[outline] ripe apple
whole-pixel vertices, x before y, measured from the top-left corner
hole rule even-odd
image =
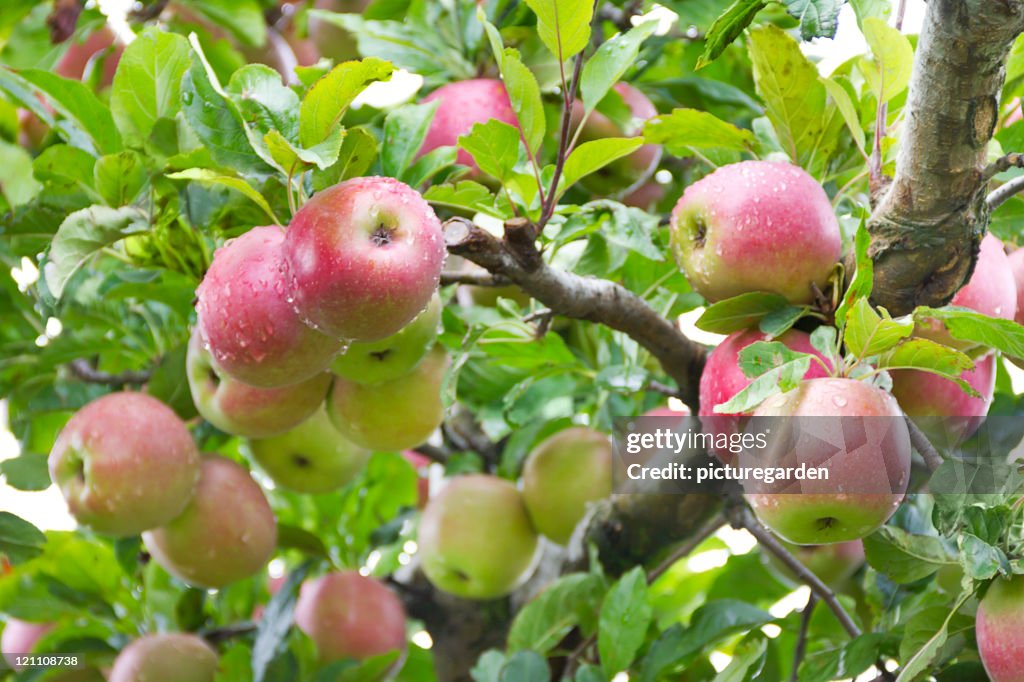
[[[714,411],[717,406],[728,401],[753,381],[745,375],[739,364],[739,353],[754,342],[771,340],[759,330],[750,329],[732,333],[708,355],[699,385],[699,418],[704,432],[714,434],[734,434],[741,429],[745,414],[719,414]],[[810,336],[802,331],[791,329],[776,339],[794,351],[812,354],[821,358],[821,354],[811,345]],[[805,379],[823,378],[829,374],[817,361],[813,361],[804,376]],[[714,454],[724,461],[732,461],[731,453],[714,449]]]
[[[52,623],[44,623],[28,622],[12,618],[8,618],[0,635],[0,651],[10,667],[16,671],[25,669],[15,663],[16,656],[34,653],[36,643],[54,627]]]
[[[440,102],[419,152],[420,156],[440,147],[457,145],[459,136],[469,134],[475,123],[483,123],[495,119],[519,128],[518,119],[511,105],[504,83],[496,79],[479,78],[449,83],[439,88],[423,99],[424,104],[435,101]],[[458,149],[457,162],[472,169],[476,174],[480,170],[467,150]]]
[[[205,455],[202,462],[202,471],[194,497],[182,514],[164,526],[143,533],[143,540],[148,551],[157,563],[170,573],[190,584],[202,587],[218,588],[256,573],[263,568],[273,553],[277,540],[276,520],[262,490],[243,467],[229,459],[214,455]]]
[[[360,384],[339,377],[335,379],[327,404],[328,414],[338,430],[352,442],[372,450],[400,451],[423,444],[444,420],[444,410],[440,393],[442,381],[450,363],[447,352],[438,344],[428,354],[410,373],[397,379],[372,385]]]
[[[1017,286],[1012,266],[1001,241],[989,233],[982,239],[978,256],[972,276],[950,301],[950,305],[964,307],[991,317],[1013,320],[1017,313]],[[954,339],[939,320],[926,320],[915,329],[916,334],[962,350],[969,350],[976,345],[971,342]]]
[[[406,645],[406,616],[402,603],[394,593],[375,579],[363,576],[355,571],[339,571],[302,583],[294,612],[295,624],[315,642],[320,661],[324,663],[347,659],[362,660],[396,650],[404,650]]]
[[[979,427],[988,411],[994,394],[996,361],[993,353],[976,360],[975,368],[962,373],[961,378],[980,393],[982,397],[973,397],[964,392],[956,383],[933,373],[916,370],[900,370],[890,372],[892,380],[892,393],[903,410],[936,445],[955,445],[970,437]]]
[[[494,599],[510,593],[530,572],[538,544],[538,535],[531,522],[521,494],[511,482],[494,476],[475,474],[453,478],[442,491],[430,500],[422,515],[417,539],[423,571],[433,585],[456,596],[473,599]]]
[[[252,386],[273,387],[292,385],[306,380],[326,370],[341,347],[340,342],[306,326],[295,313],[289,300],[282,260],[282,246],[286,238],[281,227],[256,227],[218,249],[211,265],[197,291],[198,326],[203,339],[217,365],[229,375]]]
[[[563,545],[568,542],[576,526],[584,516],[588,505],[611,495],[613,452],[608,436],[586,427],[573,427],[561,431],[546,439],[534,448],[526,460],[522,472],[522,496],[534,527],[553,542]]]
[[[49,456],[50,477],[61,490],[71,513],[77,521],[99,533],[117,536],[129,536],[165,523],[179,515],[192,497],[199,476],[200,457],[187,427],[169,407],[147,394],[134,392],[120,392],[106,395],[81,408],[62,429]]]
[[[442,308],[440,297],[435,293],[424,311],[395,334],[379,341],[352,343],[347,350],[335,358],[331,368],[334,374],[357,383],[374,384],[399,378],[409,373],[425,356],[437,338]]]
[[[395,334],[424,310],[437,289],[446,252],[440,222],[428,203],[412,188],[396,180],[383,177],[363,177],[349,180],[317,193],[295,214],[284,238],[284,257],[289,275],[289,289],[296,310],[307,323],[335,337],[352,341],[376,341]]]
[[[324,372],[296,384],[274,388],[253,387],[229,376],[218,367],[209,352],[204,349],[198,332],[194,329],[188,347],[186,363],[188,382],[194,403],[201,416],[222,431],[237,436],[252,438],[264,438],[280,434],[296,426],[311,416],[322,404],[331,383],[331,373]]]
[[[832,589],[841,591],[848,586],[848,581],[866,561],[863,543],[858,540],[827,545],[813,546],[801,546],[781,541],[786,548],[805,566],[816,576]],[[795,580],[796,576],[773,555],[765,552],[769,564],[778,572],[790,580]]]
[[[422,510],[425,506],[430,496],[430,488],[429,467],[432,462],[429,458],[414,450],[406,450],[402,451],[402,455],[416,470],[418,475],[417,484],[417,508]]]
[[[992,682],[1021,682],[1024,678],[1024,649],[1020,642],[1021,633],[1024,628],[1024,577],[1017,575],[1010,578],[999,577],[992,583],[979,605],[976,620],[976,631],[978,650],[986,672]]]
[[[649,144],[641,147],[628,156],[616,160],[583,178],[580,184],[589,191],[602,196],[631,193],[645,183],[653,174],[661,158],[662,150],[661,145]],[[641,135],[644,122],[658,114],[652,102],[637,88],[627,83],[619,82],[613,88],[622,98],[634,121],[624,129],[600,112],[594,111],[587,119],[580,134],[580,143],[612,137],[631,137]],[[582,102],[578,102],[573,113],[577,125],[583,114]]]
[[[1016,285],[1017,297],[1017,308],[1014,319],[1019,324],[1024,324],[1024,249],[1019,248],[1008,255],[1008,260]]]
[[[695,290],[712,303],[744,293],[757,291],[778,293],[796,304],[813,301],[812,283],[824,289],[841,252],[840,230],[827,195],[819,184],[801,168],[784,162],[745,161],[720,168],[687,188],[672,212],[671,223],[671,242],[674,256]]]
[[[250,440],[249,446],[254,459],[276,484],[301,493],[318,494],[335,490],[351,481],[365,464],[369,456],[368,451],[350,442],[334,426],[322,407],[316,411],[309,419],[285,433],[270,438]]]
[[[768,432],[768,449],[749,451],[740,457],[744,466],[775,467],[795,467],[801,464],[827,471],[827,480],[777,481],[773,484],[749,480],[745,486],[748,502],[764,525],[789,542],[802,545],[828,544],[861,539],[885,523],[898,507],[909,483],[911,448],[906,423],[894,397],[880,389],[853,379],[826,378],[806,380],[793,390],[769,398],[755,412],[747,428],[753,433]],[[824,420],[806,417],[845,418]]]
[[[218,670],[218,655],[205,641],[195,635],[180,633],[163,633],[144,636],[134,641],[121,651],[115,661],[109,677],[109,682],[214,682]]]

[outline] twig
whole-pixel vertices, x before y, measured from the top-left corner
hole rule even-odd
[[[213,629],[206,631],[200,633],[201,637],[211,644],[216,645],[234,638],[246,636],[255,632],[257,628],[256,624],[252,622],[243,622]]]
[[[671,552],[666,558],[647,574],[647,582],[652,583],[661,576],[679,560],[689,555],[701,544],[726,524],[726,518],[721,514],[717,514],[691,536]]]
[[[445,449],[427,444],[423,444],[413,449],[416,453],[423,455],[435,463],[446,464],[448,460],[449,454]]]
[[[501,448],[489,439],[469,412],[462,411],[442,424],[442,432],[445,438],[453,445],[456,450],[474,452],[480,455],[489,466],[488,468],[496,468],[501,456]]]
[[[486,272],[462,272],[442,271],[440,280],[441,285],[462,284],[477,286],[493,287],[506,286],[510,283],[506,278]]]
[[[679,397],[679,392],[676,388],[660,382],[652,380],[646,385],[645,390],[652,392],[659,393],[668,397]]]
[[[985,201],[987,207],[991,210],[995,209],[1023,190],[1024,190],[1024,174],[1010,180],[988,194]]]
[[[137,23],[145,23],[160,16],[169,3],[169,0],[157,0],[154,3],[142,6],[140,9],[129,11],[128,18],[130,22]]]
[[[794,660],[790,678],[791,682],[797,682],[799,678],[798,670],[806,652],[807,639],[811,617],[818,600],[813,591],[808,597],[807,603],[802,612],[798,638],[794,652]]]
[[[921,455],[930,471],[934,472],[943,464],[944,460],[927,437],[918,427],[909,416],[904,417],[909,433],[912,447]]]
[[[151,371],[127,371],[117,374],[113,374],[97,370],[88,360],[80,358],[72,361],[69,365],[71,372],[79,379],[88,383],[103,384],[118,388],[128,385],[143,385],[151,378]]]
[[[1011,168],[1024,168],[1024,154],[1014,152],[1003,156],[988,165],[982,172],[982,176],[985,181],[991,180],[995,176]]]
[[[50,32],[51,43],[56,44],[62,43],[73,36],[81,13],[85,3],[78,0],[54,0],[53,9],[45,20]]]

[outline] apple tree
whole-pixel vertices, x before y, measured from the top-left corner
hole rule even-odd
[[[1014,453],[1024,437],[1024,408],[1011,376],[1024,357],[1024,198],[1024,4],[1018,0],[929,0],[919,33],[905,33],[905,0],[443,0],[143,0],[139,3],[5,0],[0,10],[0,393],[19,454],[0,462],[0,679],[212,682],[366,680],[508,682],[662,680],[1024,680],[1024,487]],[[852,426],[859,444],[824,450],[821,440],[798,440],[789,454],[833,473],[810,495],[728,477],[742,455],[730,445],[760,423],[787,424],[825,416]],[[708,473],[699,489],[627,484],[618,475],[622,421],[640,418],[709,437],[672,463]],[[77,529],[42,529],[7,508],[5,494],[56,488]],[[867,49],[827,70],[808,56],[846,22]]]

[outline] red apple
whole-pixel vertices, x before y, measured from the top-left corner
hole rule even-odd
[[[1016,286],[1017,296],[1017,306],[1014,319],[1019,324],[1024,324],[1024,249],[1019,248],[1009,254],[1008,259]]]
[[[44,623],[28,622],[9,617],[4,625],[2,635],[0,635],[0,652],[9,665],[16,671],[20,671],[26,668],[15,663],[16,656],[24,655],[33,653],[36,645],[54,626],[52,623]]]
[[[749,329],[732,333],[708,355],[699,386],[699,416],[704,432],[715,434],[731,434],[739,432],[745,415],[739,414],[719,414],[714,411],[717,406],[728,401],[753,381],[745,375],[739,365],[739,352],[755,342],[771,340],[758,330]],[[809,334],[792,328],[776,340],[795,351],[812,354],[821,358],[821,354],[811,345]],[[819,362],[813,361],[804,376],[805,380],[825,377],[829,374]],[[731,456],[728,452],[715,450],[715,454],[725,461],[731,461]]]
[[[962,287],[950,301],[950,305],[967,308],[991,317],[1006,319],[1014,319],[1017,313],[1017,286],[1011,264],[1001,241],[989,233],[983,238],[973,273],[967,284]],[[928,320],[919,325],[915,332],[919,335],[962,350],[968,350],[977,345],[970,342],[954,339],[942,323],[936,320]]]
[[[423,509],[430,497],[430,488],[429,467],[432,461],[427,457],[414,450],[403,450],[402,455],[416,470],[418,475],[417,484],[417,509]]]
[[[979,606],[976,619],[976,631],[978,650],[986,672],[992,682],[1024,682],[1024,648],[1020,640],[1024,627],[1024,576],[1016,575],[1009,578],[999,577],[990,586]]]
[[[376,341],[395,334],[425,309],[437,288],[446,253],[440,222],[428,203],[414,189],[392,178],[367,177],[352,179],[317,193],[295,215],[284,238],[284,256],[295,309],[307,323],[337,338],[353,341]]]
[[[323,372],[304,381],[284,387],[270,388],[253,387],[229,376],[218,367],[209,352],[203,348],[198,332],[194,329],[187,350],[187,376],[194,404],[202,417],[222,431],[233,435],[250,438],[266,438],[283,433],[305,421],[321,406],[331,383],[330,372]]]
[[[662,150],[660,145],[649,144],[641,147],[628,156],[616,160],[583,178],[581,182],[584,188],[598,195],[628,194],[640,188],[653,174],[661,158]],[[634,120],[624,129],[596,110],[588,117],[580,134],[579,143],[614,137],[631,137],[641,135],[644,122],[658,114],[652,102],[637,88],[627,83],[619,82],[613,88],[622,98]],[[577,103],[573,116],[578,121],[583,115],[582,103]]]
[[[375,579],[363,576],[355,571],[339,571],[303,583],[294,613],[296,625],[315,642],[320,662],[328,662],[346,659],[362,660],[396,650],[404,650],[406,645],[406,616],[401,602],[393,592]]]
[[[194,635],[179,633],[164,633],[144,636],[136,640],[123,649],[115,661],[109,677],[109,682],[214,682],[218,671],[218,655],[205,641]]]
[[[216,364],[230,376],[253,386],[276,387],[296,384],[324,372],[341,348],[340,342],[306,326],[295,313],[289,300],[282,256],[282,245],[287,240],[281,227],[256,227],[217,250],[212,263],[197,291],[198,326],[203,339]]]
[[[421,155],[443,146],[456,146],[459,136],[468,134],[475,123],[482,123],[495,119],[519,128],[518,120],[510,102],[504,83],[500,80],[480,78],[450,83],[437,89],[424,99],[424,103],[436,101],[440,102],[420,150]],[[457,162],[477,171],[479,170],[468,151],[459,148]]]
[[[166,523],[181,513],[191,498],[199,475],[200,457],[188,429],[172,410],[158,400],[144,393],[121,392],[106,395],[81,408],[62,429],[49,456],[49,468],[52,479],[60,489],[72,514],[78,522],[100,533],[118,536],[129,536]]]
[[[230,459],[213,455],[203,457],[201,476],[193,499],[180,516],[163,526],[143,533],[143,540],[147,549],[157,563],[170,573],[190,584],[202,587],[219,588],[259,572],[270,559],[275,549],[277,537],[276,520],[263,491],[244,468]]]
[[[900,505],[909,483],[911,448],[906,423],[894,397],[880,389],[853,379],[826,378],[803,381],[796,389],[769,398],[755,412],[747,428],[752,433],[766,433],[769,448],[745,452],[741,457],[742,466],[793,468],[804,463],[809,468],[826,470],[827,478],[762,483],[752,479],[745,484],[748,501],[761,522],[786,541],[802,545],[828,544],[861,539],[885,523]]]
[[[841,254],[840,230],[828,197],[817,181],[800,168],[784,162],[745,161],[723,167],[688,187],[673,210],[671,221],[671,242],[674,255],[695,290],[712,303],[755,290],[780,294],[795,303],[807,303],[814,299],[812,284],[824,289]]]
[[[892,393],[903,410],[935,444],[954,445],[968,438],[978,429],[987,413],[994,394],[996,359],[994,353],[976,360],[975,369],[964,371],[960,377],[980,393],[982,397],[974,397],[967,394],[954,382],[933,373],[916,370],[906,370],[892,371]]]

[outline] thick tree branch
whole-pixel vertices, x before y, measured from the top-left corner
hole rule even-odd
[[[118,389],[128,385],[143,385],[150,379],[151,373],[147,371],[128,371],[116,374],[107,373],[96,369],[88,360],[80,358],[72,361],[69,365],[71,372],[79,379],[85,382],[108,385]]]
[[[988,194],[986,198],[986,204],[989,210],[994,210],[1014,196],[1024,190],[1024,174],[1010,180]]]
[[[507,222],[505,239],[501,240],[463,218],[452,218],[445,223],[444,230],[449,252],[467,258],[496,275],[507,278],[558,315],[599,323],[627,334],[651,353],[678,385],[680,398],[696,411],[698,406],[697,387],[705,356],[703,347],[684,336],[677,327],[657,313],[638,296],[614,282],[588,277],[582,277],[552,268],[546,264],[535,246],[536,227],[522,219]]]
[[[895,177],[867,224],[872,236],[871,255],[875,263],[874,301],[896,315],[909,314],[917,305],[944,305],[971,275],[980,239],[987,227],[989,212],[985,199],[986,152],[998,117],[999,97],[1005,75],[1005,60],[1017,35],[1024,29],[1024,4],[1019,0],[931,0],[928,7],[915,58]]]

